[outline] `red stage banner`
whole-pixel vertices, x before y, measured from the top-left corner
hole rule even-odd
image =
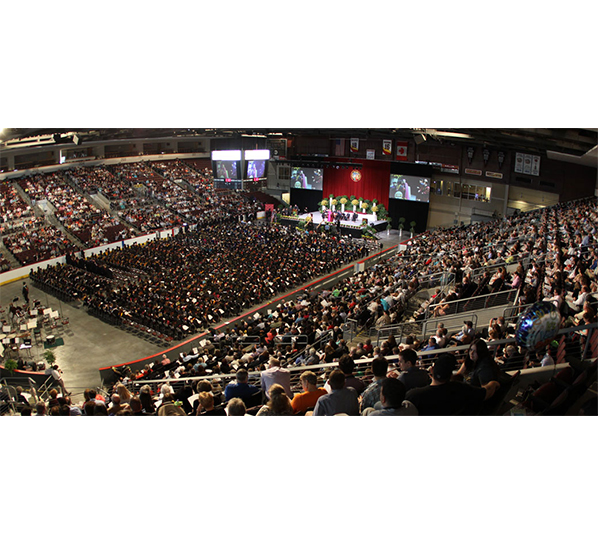
[[[396,160],[401,161],[407,161],[407,157],[408,143],[407,141],[396,141]]]

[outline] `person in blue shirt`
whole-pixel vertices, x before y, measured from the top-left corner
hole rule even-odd
[[[225,388],[224,392],[226,401],[236,397],[243,399],[246,399],[250,397],[254,394],[260,391],[260,388],[253,385],[248,384],[248,371],[244,368],[240,368],[236,374],[236,382],[229,383]]]

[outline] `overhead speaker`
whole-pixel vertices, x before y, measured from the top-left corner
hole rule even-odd
[[[416,144],[420,144],[426,141],[426,139],[427,139],[425,134],[417,134],[414,136],[414,140]]]

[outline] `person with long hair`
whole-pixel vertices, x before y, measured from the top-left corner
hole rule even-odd
[[[471,385],[481,387],[492,381],[497,381],[499,377],[499,369],[493,357],[489,351],[486,342],[480,338],[471,342],[468,349],[467,356],[458,373],[468,380]]]
[[[270,398],[270,400],[258,411],[257,416],[278,416],[293,415],[293,409],[291,405],[291,402],[282,386],[278,384],[273,384],[268,391]]]
[[[124,384],[120,383],[119,382],[116,386],[116,394],[118,394],[120,398],[121,403],[124,407],[124,404],[129,404],[132,397],[131,393],[129,391]]]
[[[151,393],[151,389],[149,385],[143,385],[140,390],[139,397],[142,407],[143,411],[147,413],[155,413],[156,410],[153,402]]]

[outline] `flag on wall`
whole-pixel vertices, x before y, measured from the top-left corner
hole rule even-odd
[[[335,139],[334,154],[336,156],[344,156],[345,150],[345,138]]]
[[[351,152],[355,153],[358,152],[359,148],[359,139],[357,138],[352,138],[351,141],[350,148]]]
[[[408,143],[407,141],[397,141],[396,144],[396,160],[401,161],[407,161],[407,157]]]
[[[382,150],[383,156],[390,156],[392,153],[392,140],[383,140],[382,145]]]

